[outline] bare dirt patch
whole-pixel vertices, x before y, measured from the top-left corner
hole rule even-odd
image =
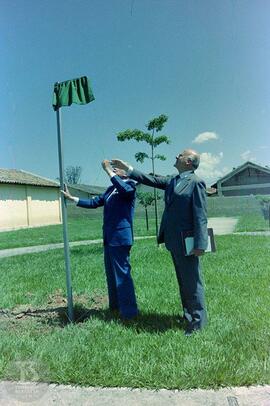
[[[60,289],[49,295],[46,304],[38,307],[31,304],[31,298],[35,295],[31,292],[27,292],[25,296],[29,299],[30,304],[19,305],[11,309],[0,309],[0,322],[6,321],[12,324],[25,320],[34,320],[38,323],[46,324],[48,326],[58,326],[62,327],[69,323],[67,311],[67,300],[62,291]],[[79,323],[85,321],[98,312],[103,310],[107,305],[107,296],[99,292],[92,292],[92,294],[78,294],[73,296],[74,309],[75,323]]]

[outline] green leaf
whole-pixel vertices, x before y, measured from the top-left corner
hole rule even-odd
[[[118,141],[124,141],[133,139],[137,141],[137,142],[144,141],[148,143],[152,142],[152,138],[151,134],[147,133],[144,132],[137,129],[132,130],[128,129],[126,130],[118,133],[117,137]]]
[[[134,130],[126,129],[128,130],[123,131],[118,133],[117,137],[118,141],[123,141],[133,139],[135,139],[140,136],[141,131],[136,129]]]
[[[153,143],[154,147],[155,147],[161,144],[162,143],[164,143],[169,144],[170,142],[170,141],[168,137],[163,135],[164,136],[159,136],[154,138]]]
[[[137,162],[139,162],[143,163],[146,158],[149,158],[148,154],[147,154],[143,152],[138,152],[135,154],[135,158]]]
[[[161,115],[149,121],[146,127],[147,127],[148,130],[152,130],[161,131],[165,123],[167,122],[168,118],[169,117],[164,114]]]
[[[160,160],[165,161],[166,159],[167,158],[163,155],[161,155],[157,154],[157,156],[156,154],[154,158],[156,158]]]

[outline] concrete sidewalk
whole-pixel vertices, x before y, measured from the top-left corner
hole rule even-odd
[[[216,235],[221,235],[232,234],[238,221],[238,218],[228,217],[212,217],[208,219],[208,226],[209,228],[213,228],[215,236]]]
[[[0,250],[0,258],[8,257],[26,254],[32,253],[36,253],[46,251],[58,249],[60,249],[64,247],[64,243],[53,243],[55,244],[50,244],[34,246],[26,247],[15,248]],[[73,242],[70,242],[69,245],[71,247],[81,246],[83,245],[98,244],[103,242],[103,240],[101,239],[98,239],[94,240],[85,240]],[[142,237],[135,237],[135,240],[154,238],[154,236],[144,236]]]
[[[40,406],[72,406],[76,405],[83,406],[164,406],[168,405],[173,406],[270,406],[270,385],[264,386],[243,387],[233,388],[223,388],[217,391],[211,390],[190,390],[186,391],[170,390],[163,389],[159,390],[133,389],[125,388],[99,388],[89,387],[89,388],[40,383],[2,381],[0,384],[0,406],[19,406],[23,405]]]
[[[270,236],[270,231],[264,230],[266,231],[251,231],[235,232],[232,234],[236,235],[241,235],[258,236]]]
[[[55,244],[50,244],[34,246],[26,247],[15,248],[0,250],[0,258],[8,257],[26,254],[52,250],[56,249],[60,249],[64,247],[64,243],[53,243]],[[214,218],[208,218],[208,227],[212,227],[215,235],[222,235],[229,234],[233,233],[233,232],[238,220],[237,218],[225,217],[218,217]],[[102,243],[102,239],[98,239],[94,240],[87,240],[72,242],[69,243],[70,247],[93,244]],[[146,239],[151,238],[155,238],[155,236],[143,236],[141,237],[135,237],[135,240]]]

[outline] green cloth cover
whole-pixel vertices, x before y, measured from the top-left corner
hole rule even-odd
[[[53,106],[54,110],[58,110],[61,106],[69,106],[73,103],[80,104],[87,104],[95,99],[90,86],[90,80],[85,76],[80,78],[66,81],[60,83],[56,82],[54,86],[53,101]]]

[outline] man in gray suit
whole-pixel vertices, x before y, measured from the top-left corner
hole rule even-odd
[[[112,165],[117,168],[125,170],[130,178],[135,180],[143,184],[165,190],[165,207],[161,222],[158,239],[159,243],[165,242],[166,248],[170,251],[174,265],[179,286],[181,300],[184,314],[183,318],[187,323],[187,327],[184,335],[189,336],[194,332],[203,328],[207,321],[207,317],[204,296],[204,289],[201,274],[199,258],[204,252],[208,244],[206,198],[206,186],[204,182],[195,175],[194,171],[198,168],[200,160],[199,154],[195,151],[190,149],[186,149],[176,157],[175,168],[178,170],[179,174],[173,177],[151,176],[134,169],[127,163],[118,159],[112,160]],[[191,255],[186,256],[184,252],[182,240],[182,232],[193,232],[194,238],[194,248]]]

